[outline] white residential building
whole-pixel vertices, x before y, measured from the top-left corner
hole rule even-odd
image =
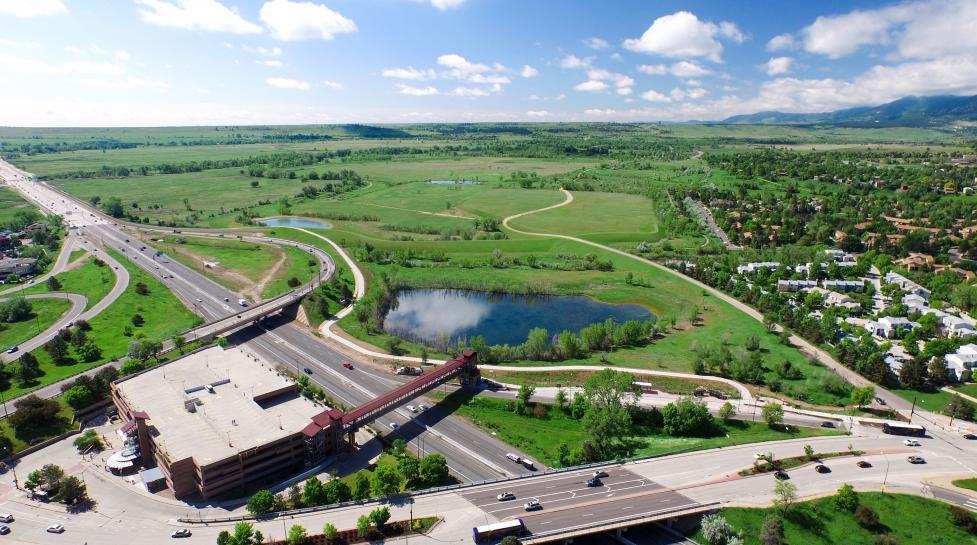
[[[753,274],[763,269],[772,270],[777,270],[780,266],[780,262],[752,262],[737,267],[737,272],[740,274],[748,273]]]
[[[930,298],[931,292],[927,289],[921,286],[898,273],[892,272],[885,273],[883,280],[885,284],[896,284],[901,289],[921,296],[927,300]]]
[[[957,380],[969,380],[972,376],[974,367],[977,366],[977,345],[973,344],[967,344],[958,348],[956,352],[945,356],[948,371],[954,375]]]

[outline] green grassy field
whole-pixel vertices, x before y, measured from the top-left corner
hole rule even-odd
[[[73,411],[64,401],[63,396],[58,396],[54,398],[61,406],[61,410],[58,414],[56,420],[52,425],[42,428],[35,428],[28,430],[26,435],[21,436],[17,436],[14,430],[7,420],[0,420],[0,435],[4,435],[10,439],[12,444],[14,453],[21,451],[28,447],[30,442],[35,439],[44,439],[56,436],[73,429],[78,429],[80,422],[72,423]]]
[[[580,421],[551,406],[545,418],[538,418],[530,415],[524,416],[505,410],[507,400],[485,397],[475,398],[470,404],[457,394],[446,397],[434,394],[439,400],[439,406],[466,418],[482,429],[497,436],[506,443],[516,447],[548,465],[554,466],[559,464],[558,448],[562,442],[572,447],[580,446],[588,437]],[[750,443],[840,434],[835,430],[791,427],[787,430],[771,429],[765,424],[737,421],[731,421],[724,424],[719,422],[716,436],[707,438],[690,438],[653,435],[630,437],[637,445],[631,456],[637,457],[663,455]],[[547,441],[540,441],[539,437],[546,437]]]
[[[513,228],[530,232],[557,233],[577,236],[581,238],[603,242],[656,240],[658,236],[658,222],[654,201],[643,196],[614,193],[575,192],[573,202],[564,206],[519,218],[509,223]]]
[[[105,297],[111,290],[115,283],[115,276],[108,265],[96,265],[92,257],[87,257],[79,266],[54,276],[61,282],[63,292],[82,294],[89,300],[85,309],[90,308]],[[24,294],[45,293],[50,292],[45,282],[22,291]],[[72,262],[76,261],[73,251],[72,256]]]
[[[34,208],[15,191],[6,187],[0,187],[0,225],[5,224],[13,218],[17,212],[34,210]]]
[[[592,371],[569,371],[565,370],[545,372],[519,372],[508,370],[504,367],[482,368],[482,376],[506,384],[557,387],[567,385],[579,385],[585,383],[588,377],[596,373]],[[652,384],[652,388],[664,392],[683,395],[690,395],[699,387],[723,391],[733,399],[740,397],[739,392],[734,388],[724,383],[709,380],[705,377],[693,379],[687,379],[672,377],[644,375],[636,375],[636,381]]]
[[[30,303],[32,308],[32,316],[23,321],[0,324],[0,346],[4,349],[30,339],[49,328],[53,324],[71,308],[71,302],[63,299],[31,299]]]
[[[947,504],[935,500],[899,494],[859,493],[860,505],[868,506],[878,513],[881,527],[869,530],[858,525],[851,514],[836,507],[831,497],[799,503],[793,506],[784,519],[785,539],[783,543],[813,545],[875,545],[878,533],[889,533],[901,544],[924,545],[954,545],[977,544],[977,537],[953,525],[949,517]],[[760,545],[759,534],[764,519],[774,513],[774,509],[726,508],[720,512],[733,527],[742,532],[746,545]],[[701,543],[706,543],[700,532],[692,536]]]
[[[955,480],[951,482],[955,486],[967,489],[974,491],[977,491],[977,478],[972,478],[968,479]]]
[[[93,362],[83,362],[76,358],[63,365],[55,365],[46,351],[40,348],[32,352],[38,359],[43,374],[34,385],[25,387],[12,383],[4,393],[6,399],[17,397],[48,384],[56,382],[125,355],[132,340],[139,334],[151,339],[162,340],[200,323],[200,318],[189,311],[174,295],[155,279],[112,250],[108,250],[129,272],[131,281],[124,293],[110,306],[90,321],[92,329],[87,336],[101,348],[101,358]],[[131,317],[138,313],[146,320],[142,326],[132,327]],[[145,283],[149,289],[147,296],[136,293],[135,285],[140,282]],[[133,337],[123,335],[127,325],[133,328]]]
[[[977,383],[968,383],[966,384],[962,384],[951,386],[951,388],[964,394],[968,395],[972,397],[977,397]]]

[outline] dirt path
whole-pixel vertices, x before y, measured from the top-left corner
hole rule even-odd
[[[430,212],[386,205],[382,205],[373,203],[360,203],[369,206],[404,211],[421,214],[428,215],[452,218],[474,220],[479,219],[475,217],[458,214],[452,214],[440,212]]]
[[[275,278],[282,269],[287,259],[287,254],[283,251],[279,250],[280,254],[276,262],[260,280],[250,285],[250,287],[242,291],[242,297],[257,301],[262,300],[262,294],[265,289]]]

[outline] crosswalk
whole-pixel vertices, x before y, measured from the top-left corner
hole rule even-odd
[[[977,499],[972,498],[968,500],[963,504],[964,507],[973,511],[977,511]]]

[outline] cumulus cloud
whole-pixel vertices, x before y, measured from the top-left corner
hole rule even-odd
[[[668,73],[668,68],[665,64],[652,65],[642,64],[637,67],[638,72],[645,74],[652,75],[663,75]]]
[[[430,4],[434,7],[439,10],[445,10],[454,9],[460,7],[466,0],[430,0]]]
[[[723,47],[720,38],[741,43],[746,37],[732,22],[714,23],[700,20],[695,14],[687,11],[680,11],[673,14],[657,18],[639,39],[625,39],[624,48],[637,52],[660,55],[668,57],[703,57],[715,62],[721,62]]]
[[[524,65],[520,73],[523,78],[530,78],[535,77],[540,73],[537,69],[529,65]]]
[[[766,48],[769,51],[777,51],[794,49],[797,45],[796,41],[793,35],[789,33],[784,33],[774,37],[767,43]]]
[[[476,73],[486,72],[490,70],[489,66],[484,64],[472,62],[460,55],[456,54],[446,54],[438,57],[436,62],[440,65],[451,69],[462,75]]]
[[[779,57],[774,57],[769,59],[764,65],[767,75],[775,75],[789,73],[791,70],[794,60],[792,57],[786,56]]]
[[[306,91],[311,89],[312,87],[311,83],[305,81],[281,77],[271,77],[264,80],[270,86],[282,89],[289,89]]]
[[[236,34],[254,34],[261,33],[262,29],[257,25],[246,20],[233,10],[216,0],[135,0],[136,4],[144,6],[138,10],[141,19],[145,22],[161,26],[185,29],[235,33]]]
[[[592,65],[593,57],[580,58],[572,54],[564,56],[560,61],[561,68],[576,69],[588,68]]]
[[[579,91],[585,91],[589,92],[602,91],[607,89],[608,85],[604,81],[596,80],[590,80],[580,83],[575,86],[575,89]]]
[[[54,15],[64,13],[68,11],[62,0],[0,0],[0,13],[12,15],[16,17],[25,18]]]
[[[255,61],[255,63],[271,68],[280,68],[284,65],[281,61],[272,59],[267,59],[265,60],[261,60]]]
[[[296,2],[289,0],[272,0],[264,3],[260,11],[260,18],[268,27],[273,38],[289,41],[312,39],[332,40],[336,34],[356,32],[357,28],[356,23],[324,5],[305,1]]]
[[[421,81],[434,78],[436,74],[434,70],[428,69],[423,70],[417,69],[412,66],[409,66],[405,68],[384,69],[381,76],[390,78]]]
[[[640,95],[642,99],[652,102],[669,102],[671,98],[657,91],[653,90],[648,90]]]
[[[331,89],[338,90],[343,88],[342,84],[334,81],[329,80],[325,80],[320,84],[324,87]]]
[[[422,87],[417,87],[401,83],[397,83],[396,87],[402,95],[403,94],[413,96],[428,96],[440,94],[437,88],[432,86]]]
[[[545,117],[551,115],[549,111],[545,110],[531,110],[526,112],[527,117]]]
[[[609,48],[610,44],[605,40],[597,37],[593,37],[584,40],[583,43],[588,47],[595,50],[603,50]]]
[[[669,72],[674,76],[682,78],[699,77],[711,74],[711,71],[696,63],[691,61],[681,61],[671,65]]]

